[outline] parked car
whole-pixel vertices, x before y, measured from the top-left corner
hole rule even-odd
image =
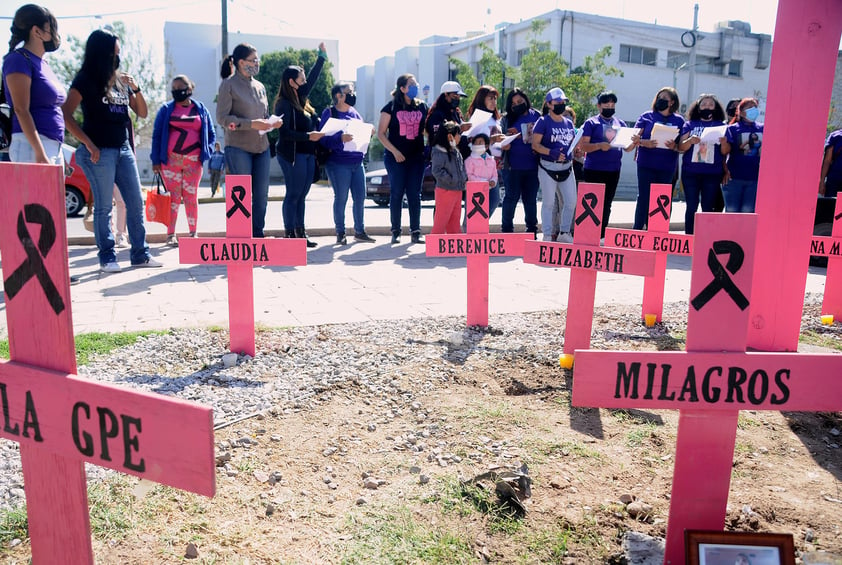
[[[90,185],[81,168],[76,164],[75,155],[75,148],[69,145],[63,144],[62,149],[65,162],[65,185],[66,213],[68,217],[77,216],[90,203],[92,203],[92,195]]]
[[[366,197],[373,200],[379,207],[388,207],[390,198],[390,184],[388,175],[386,169],[378,169],[366,173]],[[421,200],[435,200],[435,180],[431,172],[431,167],[427,166],[424,172]]]

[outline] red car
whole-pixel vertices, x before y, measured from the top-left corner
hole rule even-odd
[[[69,217],[78,215],[90,203],[92,203],[92,195],[90,185],[81,168],[76,164],[75,155],[75,148],[63,143],[62,147],[65,163],[65,183],[66,213]]]

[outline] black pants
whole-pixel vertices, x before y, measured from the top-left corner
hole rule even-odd
[[[605,185],[605,194],[603,202],[603,207],[601,233],[601,237],[605,238],[605,231],[610,219],[611,206],[616,193],[620,175],[620,171],[605,171],[589,169],[584,169],[584,181],[591,183],[599,183]]]

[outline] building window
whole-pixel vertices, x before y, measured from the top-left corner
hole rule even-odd
[[[718,75],[722,75],[724,70],[724,65],[720,63],[718,58],[703,56],[697,56],[696,63],[696,68],[698,72]]]
[[[733,77],[742,77],[742,60],[733,60],[729,63],[728,70],[728,76]]]
[[[667,60],[667,67],[672,69],[685,68],[689,65],[689,54],[684,52],[668,51]]]
[[[620,47],[620,62],[624,62],[654,66],[656,65],[657,55],[657,50],[655,49],[638,46],[625,45],[621,44]]]
[[[529,51],[529,50],[530,49],[527,48],[523,49],[519,49],[516,54],[516,66],[520,66],[522,63],[524,58]]]

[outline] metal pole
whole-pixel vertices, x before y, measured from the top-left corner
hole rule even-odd
[[[695,90],[696,60],[696,45],[698,38],[697,32],[698,30],[698,20],[699,4],[695,4],[694,7],[693,34],[693,44],[690,50],[688,65],[689,69],[688,88],[688,107],[690,101],[694,100],[696,95]]]
[[[224,58],[229,54],[228,49],[228,28],[227,5],[227,0],[221,0],[221,46],[222,54],[220,60]]]

